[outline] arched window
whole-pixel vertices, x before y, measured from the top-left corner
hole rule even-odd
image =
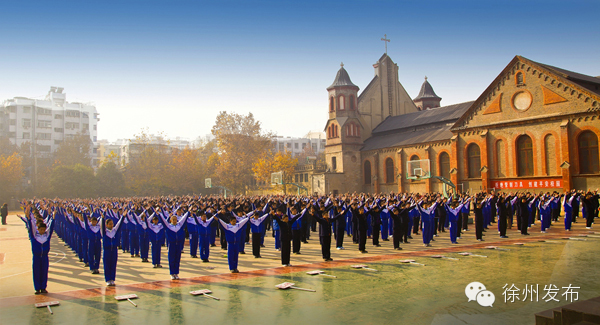
[[[546,175],[555,175],[557,171],[556,151],[555,148],[555,138],[552,134],[548,134],[544,139],[545,159]]]
[[[532,139],[527,135],[521,135],[517,140],[517,160],[518,164],[517,176],[534,176],[533,160],[533,156]]]
[[[415,170],[421,168],[421,164],[420,161],[418,162],[410,163],[409,166],[410,166],[408,172],[409,175],[414,176],[415,174]],[[412,155],[409,160],[410,161],[417,161],[421,159],[416,155]]]
[[[448,153],[446,152],[442,152],[439,156],[439,176],[444,177],[448,179],[450,178],[450,157]]]
[[[395,174],[394,171],[394,163],[392,158],[387,158],[385,161],[386,181],[388,184],[394,183]]]
[[[369,160],[366,160],[364,163],[364,184],[366,185],[370,185],[371,183],[371,164]]]
[[[337,167],[337,161],[336,157],[332,157],[332,167],[333,171],[336,171]]]
[[[350,110],[355,110],[356,106],[355,108],[355,97],[354,95],[350,95],[349,98],[349,106]]]
[[[327,129],[327,136],[328,138],[332,138],[331,133],[331,127],[330,125]]]
[[[516,75],[516,84],[519,85],[523,85],[524,81],[523,74],[522,72],[518,72]]]
[[[338,106],[339,110],[344,110],[345,108],[345,97],[342,95],[341,94],[338,98]]]
[[[499,139],[496,143],[495,149],[496,153],[495,157],[496,159],[496,177],[506,177],[505,170],[506,169],[505,162],[506,154],[504,148],[504,141]]]
[[[580,174],[591,174],[599,172],[599,160],[598,141],[598,137],[591,131],[585,131],[580,135],[578,140],[579,156],[579,166]]]
[[[338,126],[336,125],[334,125],[334,137],[339,137],[338,128]]]
[[[352,137],[356,137],[360,136],[359,126],[354,123],[350,123],[345,126],[346,132],[346,136]]]
[[[478,145],[472,142],[467,148],[468,178],[481,178],[481,168],[480,153],[480,149]]]
[[[335,102],[334,97],[330,97],[329,104],[329,110],[330,112],[334,112],[335,110]]]

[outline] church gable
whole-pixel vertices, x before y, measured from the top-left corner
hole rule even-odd
[[[455,124],[453,129],[457,130],[495,125],[538,118],[553,117],[589,111],[591,109],[598,109],[600,100],[600,94],[590,90],[596,78],[573,73],[573,75],[587,77],[585,87],[576,79],[571,79],[568,74],[562,72],[568,71],[540,64],[521,57],[517,55],[475,102],[472,106]],[[600,78],[596,83],[600,86]]]

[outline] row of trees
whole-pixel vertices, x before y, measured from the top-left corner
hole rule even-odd
[[[282,170],[286,176],[286,181],[290,182],[298,160],[293,158],[290,153],[276,153],[272,151],[271,133],[263,131],[260,124],[252,114],[242,115],[234,113],[220,112],[211,131],[215,139],[194,148],[178,149],[171,147],[164,137],[151,137],[147,131],[141,131],[130,144],[127,161],[111,153],[95,171],[91,165],[91,142],[88,135],[79,135],[64,141],[52,156],[34,157],[31,143],[26,143],[20,147],[12,146],[7,139],[0,141],[0,200],[5,201],[14,197],[59,197],[64,198],[83,197],[177,195],[207,193],[204,187],[204,178],[211,178],[214,185],[222,186],[235,193],[244,193],[257,183],[270,184],[270,174]]]

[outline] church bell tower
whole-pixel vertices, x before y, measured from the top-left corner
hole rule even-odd
[[[349,76],[342,63],[340,68],[337,73],[333,84],[327,88],[328,94],[328,105],[329,117],[325,130],[327,137],[327,141],[325,153],[329,173],[345,173],[347,180],[340,180],[343,182],[352,182],[346,186],[340,184],[339,189],[342,193],[345,188],[357,188],[355,183],[357,180],[355,173],[360,170],[360,149],[363,145],[362,136],[363,130],[358,109],[357,95],[359,87],[353,84]],[[347,174],[351,172],[354,173],[351,177]]]

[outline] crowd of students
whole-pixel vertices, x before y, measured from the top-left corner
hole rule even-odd
[[[528,229],[539,219],[542,233],[547,231],[564,210],[564,227],[568,232],[581,211],[589,230],[598,214],[599,195],[597,190],[593,192],[539,193],[479,193],[472,195],[465,194],[452,198],[443,197],[440,193],[371,195],[363,194],[350,194],[338,196],[240,196],[227,199],[215,196],[195,197],[118,198],[87,200],[62,200],[38,199],[21,202],[25,215],[21,217],[27,227],[32,246],[34,286],[37,294],[46,293],[49,262],[50,238],[54,231],[78,256],[92,274],[98,274],[102,257],[105,281],[108,286],[115,286],[118,252],[140,258],[142,263],[152,262],[153,268],[161,268],[161,248],[167,246],[169,270],[172,280],[179,280],[179,267],[185,239],[189,237],[189,252],[192,258],[199,258],[205,263],[209,263],[210,247],[216,247],[216,238],[219,238],[221,248],[227,251],[229,268],[232,273],[238,273],[238,256],[245,253],[245,244],[251,244],[253,257],[260,258],[266,234],[275,237],[275,249],[280,251],[282,266],[291,266],[291,253],[300,254],[301,243],[306,243],[317,229],[324,261],[331,261],[331,245],[333,236],[337,250],[345,249],[344,240],[348,235],[361,253],[367,253],[366,246],[369,238],[376,247],[393,237],[393,249],[402,250],[401,245],[421,232],[423,245],[429,247],[439,233],[448,230],[451,243],[456,245],[463,232],[468,230],[469,217],[473,211],[476,239],[483,242],[483,234],[492,224],[496,224],[501,238],[507,238],[506,230],[513,227],[514,218],[522,235],[528,235]]]

